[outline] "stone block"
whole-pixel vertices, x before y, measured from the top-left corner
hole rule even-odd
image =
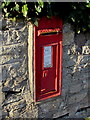
[[[82,99],[82,101],[76,104],[76,103],[70,104],[70,105],[68,105],[68,108],[69,108],[68,111],[69,111],[69,116],[70,118],[79,118],[80,117],[82,118],[82,117],[85,117],[85,116],[83,116],[83,115],[86,115],[87,116],[87,113],[85,111],[87,111],[87,108],[88,108],[88,99],[87,98],[87,96],[84,99]],[[81,117],[81,114],[82,114],[82,117]],[[85,114],[83,114],[84,112]],[[80,114],[80,116],[79,115]],[[82,104],[81,103],[82,103]]]
[[[0,120],[2,119],[2,110],[0,110]]]
[[[71,74],[67,74],[63,72],[62,75],[62,85],[64,86],[70,84],[70,83],[72,80],[72,75]],[[67,81],[68,79],[68,83]]]
[[[2,92],[6,92],[11,91],[13,90],[9,87],[3,87],[2,90]]]
[[[87,96],[85,98],[80,101],[79,105],[78,105],[80,110],[83,109],[84,109],[84,110],[88,108],[88,106],[90,106],[89,100],[88,97],[89,97],[87,93]]]
[[[67,23],[66,23],[64,24],[63,25],[63,35],[64,33],[68,33],[72,31],[73,31],[71,24]]]
[[[72,45],[70,44],[74,43],[74,32],[73,31],[69,33],[64,33],[63,36],[63,46],[68,45]]]
[[[6,86],[6,88],[9,87],[7,88],[12,88],[18,85],[19,83],[19,85],[23,83],[20,83],[25,80],[27,80],[27,63],[25,60],[21,62],[17,62],[13,64],[8,64],[7,66],[7,64],[2,67],[2,82],[5,88]]]
[[[19,118],[20,114],[18,111],[13,111],[12,109],[9,113],[9,117],[12,118]]]
[[[86,45],[88,46],[83,46],[82,49],[82,54],[85,55],[90,55],[90,46]]]
[[[61,97],[61,99],[59,98],[55,99],[54,97],[53,100],[51,98],[49,101],[43,102],[40,104],[39,104],[38,108],[39,106],[39,111],[40,111],[39,115],[43,114],[44,115],[45,114],[46,116],[49,112],[51,114],[48,114],[52,116],[52,113],[56,111],[58,108],[58,107],[62,105],[61,103],[63,102],[62,99]],[[61,102],[60,103],[60,101],[61,101]]]
[[[72,69],[68,68],[70,67],[66,68],[68,67],[63,67],[63,72],[62,70],[63,74],[63,77],[67,75],[67,77],[69,73],[70,74],[73,72]]]
[[[81,61],[80,60],[80,65],[84,65],[84,64],[89,62],[90,58],[90,56],[88,55],[83,55]]]
[[[13,102],[11,102],[4,106],[6,110],[7,107],[7,111],[9,108],[9,111],[13,111],[17,110],[19,113],[25,106],[26,108],[26,101],[22,99],[21,100]]]
[[[71,59],[67,60],[64,59],[63,62],[63,67],[71,67],[76,65],[76,62]]]
[[[15,30],[15,28],[12,30],[7,30],[3,31],[2,36],[3,41],[2,42],[3,45],[7,45],[21,43],[27,41],[28,37],[28,31],[26,26],[24,26],[18,30]]]
[[[16,115],[19,119],[21,112],[23,112],[23,110],[24,110],[26,106],[26,103],[23,99],[21,100],[20,101],[11,103],[4,107],[8,110],[9,110],[9,117],[14,118],[16,118]]]
[[[90,108],[87,108],[87,117],[90,117]]]
[[[74,84],[72,85],[73,84],[69,85],[69,92],[72,93],[76,93],[80,92],[83,88],[82,84]]]
[[[15,103],[20,101],[24,98],[21,96],[21,93],[16,93],[18,94],[11,94],[7,96],[7,98],[3,103],[4,107],[5,106],[9,104]]]
[[[7,110],[2,110],[2,120],[4,118],[8,118],[9,114]]]
[[[25,110],[21,112],[19,117],[22,118],[35,119],[41,118],[43,116],[39,116],[39,111],[37,107],[32,108],[34,107],[32,107],[31,111],[30,109],[26,109],[26,112]],[[30,105],[29,108],[31,107]]]
[[[87,117],[87,113],[84,109],[83,111],[77,112],[76,111],[75,117],[78,118],[86,118]]]
[[[75,43],[71,45],[70,51],[70,55],[72,55],[73,53],[74,56],[77,55],[77,47]]]
[[[71,104],[76,103],[76,104],[86,97],[87,96],[87,92],[81,92],[83,93],[78,93],[73,95],[69,97],[68,104]]]
[[[27,44],[25,43],[21,44],[17,44],[12,46],[3,47],[2,50],[1,56],[2,54],[2,59],[0,60],[0,64],[8,64],[20,61],[20,60],[27,59]]]
[[[2,20],[0,20],[0,30],[2,30]]]
[[[85,42],[85,46],[88,46],[90,49],[90,37],[88,37],[88,39],[86,43]],[[90,36],[90,35],[89,34],[89,36]]]
[[[85,35],[81,33],[79,35],[78,33],[75,37],[75,42],[80,48],[80,46],[84,46],[87,41]]]
[[[2,42],[2,31],[0,29],[0,42]],[[0,46],[1,46],[1,45],[0,44]]]
[[[55,105],[55,101],[54,104],[51,100],[51,104],[49,101],[49,103],[45,103],[39,106],[42,112],[43,113],[47,113],[54,109],[58,109],[56,108],[58,107],[60,103],[56,104]],[[56,99],[56,101],[57,101],[57,100]]]
[[[66,101],[62,101],[61,103],[60,101],[60,104],[57,110],[54,112],[53,117],[53,118],[57,118],[65,115],[68,114],[68,107]]]
[[[5,98],[5,94],[2,91],[0,96],[1,96],[1,100],[0,100],[1,101],[1,104],[3,103],[3,101],[5,101],[6,98]],[[2,106],[2,105],[1,106]]]
[[[82,74],[87,74],[86,75],[90,72],[90,65],[82,65],[84,66],[79,66],[79,70],[82,76]],[[83,76],[84,76],[85,75],[83,75]]]
[[[72,74],[73,76],[72,77],[72,81],[80,81],[81,79],[81,81],[86,80],[87,80],[89,76],[88,72],[85,73],[80,71],[81,72],[77,71]],[[77,76],[77,77],[76,78],[76,76]],[[84,79],[82,79],[82,78],[83,78]]]
[[[63,116],[64,119],[64,116],[68,116],[69,113],[68,110],[57,111],[56,113],[53,114],[53,118],[55,119],[56,118],[58,120],[62,118],[59,118],[58,118]],[[59,118],[59,119],[58,119]]]
[[[22,110],[22,109],[26,107],[26,101],[25,100],[21,102],[20,102],[18,106],[18,107],[20,110],[21,112]]]

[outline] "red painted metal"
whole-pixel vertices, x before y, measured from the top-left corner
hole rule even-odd
[[[35,25],[34,30],[34,67],[35,85],[35,101],[39,101],[42,100],[56,96],[60,95],[61,93],[61,88],[62,70],[62,31],[62,21],[61,19],[57,17],[53,17],[50,19],[44,17],[39,20],[39,24],[37,28]],[[47,46],[51,46],[51,52],[52,66],[48,67],[44,67],[44,47],[49,47]],[[52,33],[50,34],[47,37],[47,33]],[[56,32],[55,34],[51,34],[54,32]],[[45,35],[42,33],[46,33]],[[56,34],[57,33],[59,34]]]

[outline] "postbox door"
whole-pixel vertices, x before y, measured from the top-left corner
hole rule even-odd
[[[42,95],[50,92],[55,92],[57,89],[57,80],[58,76],[57,78],[58,74],[58,54],[57,56],[58,50],[58,45],[50,45],[48,46],[43,46],[42,49],[42,54],[43,52],[42,57],[42,68],[41,75],[42,73],[41,84],[41,93]]]
[[[54,95],[59,95],[61,91],[60,92],[61,88],[61,78],[60,74],[61,70],[61,63],[62,43],[61,38],[62,40],[61,34],[58,35],[48,36],[37,37],[36,48],[36,94],[37,100],[42,100],[53,96]]]

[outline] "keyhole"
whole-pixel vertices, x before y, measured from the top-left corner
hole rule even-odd
[[[44,73],[44,77],[48,76],[47,75],[47,73]]]
[[[45,71],[43,71],[43,77],[46,77],[48,72],[47,70]]]

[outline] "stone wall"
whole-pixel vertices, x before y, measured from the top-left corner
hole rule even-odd
[[[0,69],[1,67],[0,72],[2,75],[2,87],[0,81],[0,85],[2,88],[2,116],[0,113],[0,117],[7,118],[68,118],[85,117],[90,116],[90,102],[89,97],[90,99],[89,92],[90,84],[89,86],[90,73],[89,75],[90,69],[90,35],[89,33],[83,34],[81,33],[75,36],[75,34],[70,24],[64,24],[63,29],[63,62],[62,83],[62,94],[59,96],[52,98],[36,103],[33,100],[31,96],[30,81],[28,65],[28,57],[29,53],[28,48],[28,31],[29,25],[26,23],[22,21],[17,22],[13,23],[12,22],[3,20],[2,30],[0,30],[0,38],[2,37],[0,48]]]

